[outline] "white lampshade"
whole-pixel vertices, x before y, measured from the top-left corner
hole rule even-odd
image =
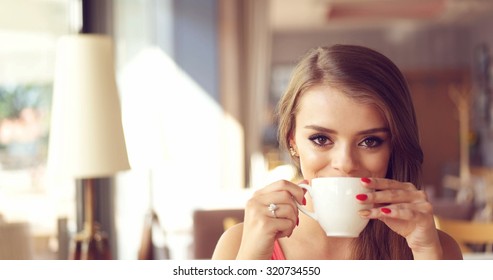
[[[129,165],[121,118],[121,107],[115,79],[114,48],[111,38],[105,35],[85,34],[64,36],[59,40],[56,53],[55,72],[48,160],[48,170],[59,176],[68,176],[76,178],[90,178],[110,176],[117,172],[129,169]]]

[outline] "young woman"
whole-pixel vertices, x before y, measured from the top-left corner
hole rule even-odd
[[[377,191],[367,195],[361,194],[353,198],[361,203],[375,204],[374,208],[358,213],[370,221],[358,238],[342,238],[328,237],[317,222],[298,211],[296,201],[311,209],[311,199],[295,182],[279,181],[258,190],[246,205],[244,222],[227,230],[217,244],[213,259],[463,259],[456,241],[435,227],[432,206],[420,188],[420,172],[423,156],[419,143],[418,129],[412,101],[405,79],[397,67],[385,56],[366,47],[347,45],[336,45],[331,47],[320,47],[310,50],[301,60],[295,69],[287,90],[280,101],[278,110],[279,124],[279,140],[282,147],[288,150],[306,182],[317,177],[344,176],[361,178],[361,185]],[[270,203],[278,206],[274,216],[269,207]]]

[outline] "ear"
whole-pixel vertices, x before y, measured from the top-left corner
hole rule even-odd
[[[296,144],[295,139],[294,141],[293,137],[290,137],[289,140],[289,151],[292,157],[299,157]]]
[[[291,132],[289,135],[288,141],[289,147],[291,147],[295,149],[297,148],[296,145],[296,144],[293,133]]]
[[[289,141],[289,147],[292,148],[297,149],[296,144],[293,138],[290,138]]]

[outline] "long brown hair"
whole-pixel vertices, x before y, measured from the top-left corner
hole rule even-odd
[[[282,148],[289,149],[289,140],[295,130],[295,119],[298,111],[299,100],[307,89],[314,85],[328,85],[336,88],[358,101],[373,104],[384,113],[391,135],[391,154],[386,177],[404,182],[410,182],[419,188],[423,155],[419,142],[419,135],[413,103],[405,78],[395,64],[388,58],[380,53],[366,47],[351,45],[336,45],[329,47],[319,47],[309,50],[296,66],[286,91],[278,104],[277,112],[279,128],[278,133],[279,143]],[[403,237],[390,230],[384,223],[378,220],[371,220],[359,238],[355,239],[353,255],[353,259],[413,259],[412,253]],[[299,166],[299,158],[292,157],[295,163]]]

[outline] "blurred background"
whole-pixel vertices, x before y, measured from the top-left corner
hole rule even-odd
[[[216,233],[198,232],[201,223],[218,223],[220,230],[242,219],[241,210],[253,191],[274,180],[282,179],[295,180],[296,173],[287,154],[278,147],[273,111],[288,82],[292,68],[300,56],[311,47],[338,43],[360,44],[376,49],[391,58],[405,74],[411,89],[416,108],[425,160],[423,167],[423,184],[439,211],[470,220],[481,215],[491,219],[491,182],[493,163],[493,77],[490,49],[493,43],[493,1],[484,0],[108,0],[0,0],[0,236],[1,242],[12,242],[2,232],[1,225],[21,223],[26,239],[19,238],[24,255],[5,254],[5,258],[68,259],[70,238],[81,229],[81,188],[76,180],[51,176],[46,172],[56,49],[57,40],[68,34],[95,33],[110,36],[114,41],[116,78],[121,102],[123,127],[131,169],[99,180],[97,214],[110,240],[113,259],[137,259],[143,240],[146,217],[151,209],[159,218],[159,225],[153,231],[152,246],[163,254],[155,254],[156,258],[189,259],[208,257],[199,253],[199,237]],[[472,175],[467,184],[473,186],[466,199],[458,200],[465,164]],[[213,237],[206,245],[209,249],[215,242]],[[221,216],[201,216],[203,212]]]

